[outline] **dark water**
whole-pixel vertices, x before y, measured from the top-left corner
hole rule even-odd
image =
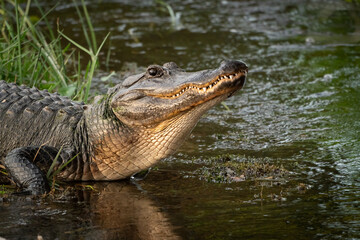
[[[88,7],[100,41],[110,30],[111,42],[104,47],[101,66],[102,71],[120,70],[131,62],[142,68],[150,64],[174,61],[189,71],[216,67],[222,59],[243,59],[250,67],[247,85],[243,90],[225,102],[230,111],[222,105],[215,107],[202,119],[187,142],[177,154],[161,163],[144,181],[94,184],[97,191],[82,192],[65,200],[19,200],[0,203],[0,236],[10,239],[34,239],[38,234],[47,239],[273,239],[360,239],[360,13],[359,6],[339,0],[285,1],[278,0],[260,1],[251,0],[245,1],[168,1],[176,14],[181,14],[178,23],[172,24],[168,13],[152,1],[93,1]],[[208,158],[223,154],[232,154],[257,159],[265,158],[275,164],[281,164],[292,173],[279,182],[252,179],[235,183],[210,183],[201,179],[193,172],[206,164]],[[55,22],[58,17],[66,34],[83,43],[82,32],[73,4],[62,2],[51,15]],[[111,57],[107,65],[105,59],[109,48]]]

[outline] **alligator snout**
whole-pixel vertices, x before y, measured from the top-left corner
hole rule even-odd
[[[241,61],[231,60],[226,60],[222,62],[220,67],[221,71],[222,71],[226,73],[243,72],[248,72],[248,68],[246,64],[245,63]]]

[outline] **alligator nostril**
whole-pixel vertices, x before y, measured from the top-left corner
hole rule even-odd
[[[226,60],[221,63],[221,69],[226,72],[233,72],[248,71],[248,67],[247,66],[244,62],[235,60]]]
[[[239,65],[240,70],[247,71],[248,71],[248,67],[247,66],[244,62],[238,61],[236,61],[240,64]]]

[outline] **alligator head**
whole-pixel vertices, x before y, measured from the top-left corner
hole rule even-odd
[[[243,87],[245,82],[248,68],[244,63],[237,61],[224,61],[217,69],[194,72],[186,72],[178,67],[175,63],[167,63],[162,66],[156,65],[149,66],[146,72],[128,77],[124,82],[109,90],[104,109],[108,117],[100,124],[108,126],[108,130],[103,131],[105,135],[99,137],[97,123],[87,123],[95,128],[89,136],[96,147],[95,161],[98,165],[98,169],[101,174],[94,179],[116,179],[123,178],[142,170],[146,169],[161,159],[173,153],[190,133],[202,115],[211,107],[227,98]],[[120,129],[114,132],[114,128]],[[110,152],[114,152],[113,158]]]
[[[247,67],[244,63],[237,61],[224,61],[220,67],[214,70],[208,70],[196,72],[186,72],[180,68],[173,62],[167,63],[162,66],[156,65],[149,66],[146,72],[141,74],[129,77],[121,84],[123,88],[118,90],[111,100],[111,106],[118,119],[128,125],[145,126],[153,126],[159,124],[163,125],[164,121],[168,121],[179,117],[185,115],[190,112],[196,115],[200,115],[212,106],[230,96],[236,91],[242,88],[245,82],[247,71]]]

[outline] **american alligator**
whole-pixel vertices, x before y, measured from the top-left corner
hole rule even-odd
[[[173,153],[190,133],[204,112],[216,104],[230,96],[243,87],[247,73],[247,66],[241,61],[225,61],[216,69],[193,72],[186,72],[172,62],[162,65],[150,65],[146,72],[126,78],[123,82],[108,90],[106,95],[89,105],[72,101],[57,94],[53,94],[33,88],[0,82],[0,159],[13,181],[24,191],[36,195],[48,192],[50,188],[45,174],[51,166],[56,170],[66,163],[71,162],[57,174],[56,178],[65,181],[118,180],[127,178],[138,172],[149,168],[157,162]]]

